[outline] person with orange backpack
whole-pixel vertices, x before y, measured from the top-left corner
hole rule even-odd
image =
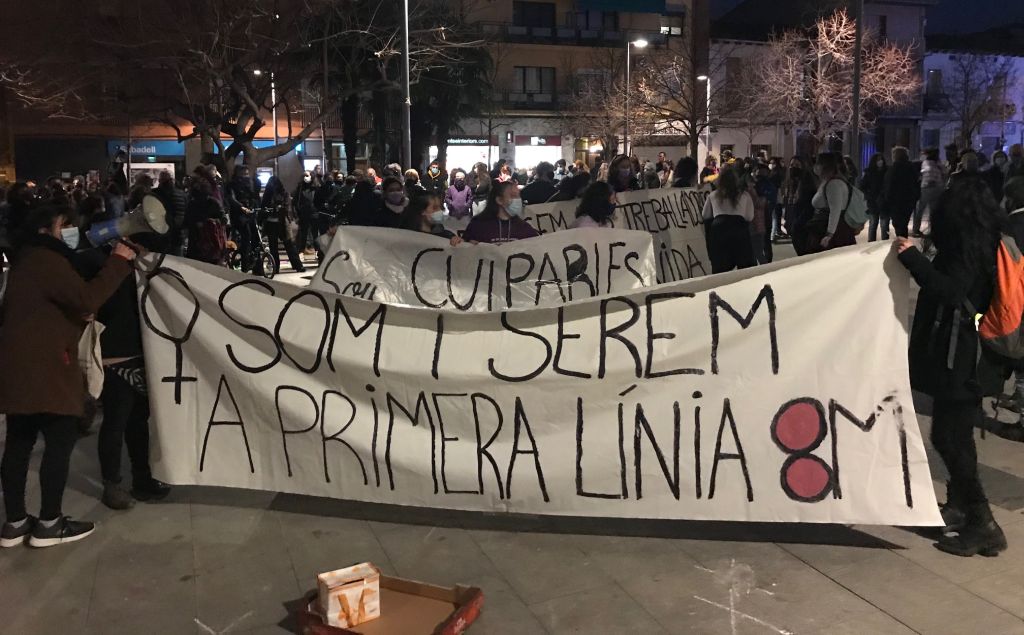
[[[911,333],[909,356],[911,385],[934,398],[931,440],[949,472],[946,503],[941,507],[946,534],[935,544],[940,550],[960,556],[994,556],[1007,548],[1006,538],[993,517],[979,476],[974,431],[983,421],[982,398],[1001,392],[1003,375],[999,358],[982,346],[976,325],[976,314],[987,314],[995,292],[997,253],[1007,225],[1006,215],[987,186],[979,180],[965,179],[952,184],[942,195],[933,210],[931,229],[926,243],[938,250],[934,260],[930,260],[905,236],[895,241],[900,260],[921,287]]]
[[[1004,197],[1002,204],[1009,216],[1009,235],[1013,237],[1018,250],[1024,243],[1024,177],[1014,177],[1004,184]],[[1013,396],[999,399],[998,406],[1022,415],[1022,423],[1024,423],[1024,360],[1015,360],[1010,364],[1015,375],[1015,391]],[[984,334],[993,335],[1008,333],[1020,328],[1023,307],[1018,303],[1016,306],[1005,306],[1005,323],[1001,325],[994,324],[995,315],[986,316]],[[1011,280],[1001,284],[997,281],[997,287],[1016,286],[1024,291],[1024,271],[1018,267],[1016,272],[1021,278],[1014,286]],[[1002,298],[1002,295],[1010,296],[1012,292],[1008,288],[1005,294],[998,291],[1001,301],[1000,306],[1014,304],[1010,297]],[[1024,427],[1018,423],[1014,427],[1020,430],[1018,436],[1010,440],[1024,440]],[[1013,269],[1013,265],[1009,263],[1009,274]],[[1012,427],[1006,432],[1015,432]],[[1019,300],[1024,303],[1024,295]],[[995,430],[1001,436],[1007,436]]]

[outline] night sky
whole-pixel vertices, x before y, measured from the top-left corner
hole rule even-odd
[[[934,34],[947,33],[972,33],[1011,23],[1024,24],[1024,0],[941,0],[938,5],[929,9],[928,20],[928,32]],[[741,0],[711,0],[713,14],[716,18],[741,2]]]

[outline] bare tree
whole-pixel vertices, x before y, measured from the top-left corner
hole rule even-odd
[[[970,147],[975,134],[987,121],[1002,121],[1013,115],[1007,112],[1007,107],[1012,108],[1012,101],[1008,101],[1008,93],[1016,82],[1015,66],[1012,59],[993,55],[965,54],[950,55],[952,72],[943,78],[943,93],[934,106],[948,113],[950,122],[959,126],[957,141],[960,147]]]
[[[398,88],[399,20],[392,4],[383,0],[253,0],[243,3],[226,0],[101,0],[97,3],[52,0],[19,9],[14,37],[0,56],[0,79],[22,103],[58,117],[108,119],[113,112],[137,121],[157,121],[173,127],[180,141],[198,137],[230,166],[242,154],[247,163],[259,164],[290,151],[310,135],[349,97],[370,90],[394,90]],[[445,63],[445,52],[458,45],[437,20],[452,13],[448,2],[421,0],[413,3],[411,46],[414,73]],[[255,141],[275,108],[283,114],[286,132],[279,144],[258,148]],[[324,57],[331,57],[329,73],[324,73]]]
[[[625,125],[626,86],[625,81],[625,54],[618,50],[609,48],[595,51],[580,64],[579,60],[567,58],[562,66],[572,74],[569,86],[569,93],[562,101],[561,116],[564,128],[576,137],[598,137],[602,143],[602,157],[609,160],[619,152],[620,141]],[[630,134],[633,141],[642,138],[648,131],[647,122],[634,111],[630,118]],[[634,100],[637,94],[633,91]]]
[[[856,24],[843,9],[817,19],[814,26],[805,30],[791,30],[773,38],[760,56],[751,62],[757,70],[747,94],[751,107],[782,123],[805,128],[817,149],[823,146],[828,138],[858,125],[862,130],[870,130],[879,111],[904,107],[919,95],[921,82],[913,45],[904,47],[882,41],[869,29],[866,34],[862,59],[862,116],[859,122],[853,122],[852,91],[854,69]]]
[[[678,49],[655,50],[644,58],[635,74],[634,99],[641,114],[655,130],[661,133],[673,132],[685,135],[688,139],[692,156],[696,156],[700,136],[712,125],[719,125],[713,120],[729,110],[735,101],[730,97],[731,82],[715,81],[725,75],[731,49],[714,51],[708,60],[706,69],[690,46]],[[700,75],[704,76],[704,80],[697,80]],[[713,106],[709,112],[708,103]]]

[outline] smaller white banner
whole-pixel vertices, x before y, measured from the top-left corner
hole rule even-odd
[[[473,245],[465,243],[453,248],[447,239],[423,233],[392,229],[348,226],[339,228],[325,260],[310,285],[311,289],[351,296],[388,304],[467,312],[558,306],[576,300],[604,295],[625,293],[656,284],[657,275],[652,237],[646,232],[611,229],[576,229],[500,245]]]

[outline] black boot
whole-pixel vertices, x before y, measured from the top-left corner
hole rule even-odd
[[[988,503],[972,505],[967,514],[967,523],[957,535],[944,537],[935,544],[937,548],[947,553],[964,557],[969,557],[978,554],[988,557],[994,557],[1007,548],[1007,543],[1004,533],[994,519]]]
[[[963,529],[966,524],[966,519],[965,505],[949,481],[947,481],[947,501],[940,506],[941,513],[944,525],[942,532],[945,534],[950,533],[954,533]]]

